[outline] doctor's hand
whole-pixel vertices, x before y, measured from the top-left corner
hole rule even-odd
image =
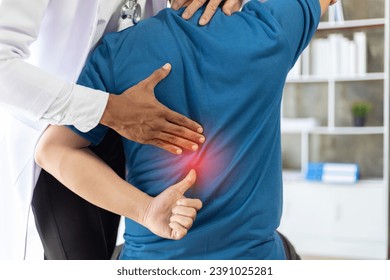
[[[172,9],[177,10],[184,6],[188,5],[181,16],[185,19],[188,19],[192,17],[197,10],[204,5],[207,0],[172,0],[171,5]],[[204,25],[208,24],[215,13],[218,7],[224,0],[210,0],[206,7],[204,12],[199,21],[199,25]],[[231,15],[232,13],[240,10],[243,0],[225,0],[222,6],[222,11],[227,15]]]
[[[154,94],[154,89],[156,85],[168,75],[171,69],[170,64],[166,64],[161,68],[157,70],[147,78],[136,85],[126,90],[123,94],[119,95],[110,94],[106,108],[100,123],[113,129],[127,139],[144,144],[150,144],[161,148],[169,152],[176,154],[181,154],[183,149],[194,151],[198,150],[198,145],[205,141],[205,137],[201,134],[203,130],[201,126],[195,122],[169,109],[160,103],[156,98]]]
[[[169,187],[156,197],[152,198],[146,210],[141,223],[143,225],[155,234],[164,238],[178,240],[184,237],[192,226],[198,212],[202,207],[202,202],[198,199],[185,198],[183,195],[195,182],[196,178],[196,172],[192,169],[183,180],[176,184]]]

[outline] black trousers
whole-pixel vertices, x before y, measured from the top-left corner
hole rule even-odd
[[[285,236],[279,232],[278,233],[283,243],[284,249],[285,249],[286,259],[289,260],[301,260],[301,257],[299,256],[291,242],[288,240],[286,236]]]
[[[32,207],[38,232],[40,236],[43,246],[45,259],[54,260],[62,260],[66,259],[77,260],[83,260],[110,259],[115,248],[118,228],[120,216],[107,211],[91,204],[78,196],[69,190],[48,173],[42,170],[33,194]],[[94,152],[113,168],[117,174],[124,178],[125,172],[125,162],[122,143],[120,136],[114,132],[110,130],[100,145],[90,148]]]
[[[287,237],[282,234],[279,231],[278,234],[280,237],[282,241],[285,252],[286,258],[286,260],[301,260],[301,257],[299,256],[291,242],[287,239]],[[117,247],[113,254],[112,259],[118,259],[121,251],[123,247],[123,244],[119,245],[121,246],[117,246]]]

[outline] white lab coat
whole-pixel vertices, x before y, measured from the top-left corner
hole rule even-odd
[[[32,2],[28,0],[2,0],[3,15],[8,15],[12,23],[13,19],[18,27],[27,29],[19,32],[24,35],[29,34],[29,38],[19,37],[2,39],[13,41],[20,45],[20,49],[27,49],[31,54],[28,64],[22,59],[11,65],[20,72],[21,77],[10,76],[15,82],[14,95],[3,92],[0,84],[0,94],[8,94],[7,98],[0,103],[0,259],[23,259],[26,254],[25,250],[32,193],[41,169],[35,164],[33,156],[34,149],[40,136],[47,126],[45,122],[37,122],[36,115],[40,105],[33,102],[34,96],[28,96],[36,89],[28,83],[30,76],[39,76],[46,87],[57,94],[62,92],[58,87],[63,86],[64,82],[75,82],[91,49],[105,32],[117,29],[121,23],[119,18],[120,10],[125,0],[36,0]],[[161,9],[166,2],[159,0],[150,0],[154,11]],[[15,14],[16,8],[28,10],[23,17]],[[42,105],[47,100],[55,100],[58,96],[51,97],[49,92],[48,97],[41,100]],[[14,14],[6,13],[5,9],[15,4],[12,10]],[[10,52],[18,58],[19,46]],[[0,71],[1,75],[6,75],[11,72]],[[46,80],[42,69],[48,73]],[[141,7],[145,3],[140,0]],[[18,77],[21,82],[16,83]],[[2,45],[0,41],[0,54]]]

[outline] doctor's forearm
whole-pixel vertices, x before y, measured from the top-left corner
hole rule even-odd
[[[104,92],[65,82],[53,75],[18,58],[13,59],[0,60],[0,82],[2,93],[0,96],[0,104],[9,110],[35,121],[44,121],[49,124],[64,125],[74,125],[80,130],[84,132],[88,131],[96,126],[99,122],[106,106],[108,98],[108,94]]]
[[[47,72],[30,64],[25,61],[30,57],[30,46],[37,38],[41,27],[42,19],[47,9],[50,2],[49,0],[40,0],[34,1],[34,7],[31,7],[29,1],[25,0],[3,0],[0,7],[0,84],[1,88],[0,101],[1,105],[15,112],[15,111],[35,121],[39,120],[55,98],[54,93],[60,92],[63,87],[63,82],[59,83],[55,77],[52,78]]]
[[[65,87],[65,83],[41,69],[25,62],[21,59],[14,59],[0,60],[0,84],[2,93],[0,95],[0,104],[13,112],[18,113],[35,121],[39,121],[55,99],[57,93],[61,92]]]
[[[17,114],[35,121],[44,121],[50,124],[73,124],[82,131],[88,131],[97,125],[101,117],[107,102],[107,94],[89,89],[89,91],[66,81],[41,68],[35,66],[27,61],[30,57],[30,46],[38,37],[41,31],[42,19],[50,4],[51,0],[35,0],[33,8],[28,0],[2,0],[0,8],[0,81],[1,92],[0,97],[0,105]],[[44,61],[44,65],[49,65],[48,61]]]

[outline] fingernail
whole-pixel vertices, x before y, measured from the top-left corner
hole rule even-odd
[[[176,152],[176,154],[182,154],[182,150],[181,149],[177,149]]]
[[[205,141],[205,137],[200,137],[199,140],[200,143],[204,143]]]
[[[198,149],[198,145],[193,145],[192,148],[193,151],[196,151]]]
[[[169,62],[168,64],[167,62],[162,68],[166,70],[169,70],[170,66]]]
[[[206,23],[206,19],[205,18],[201,18],[199,22],[200,25],[205,25]]]
[[[198,133],[203,133],[203,128],[201,127],[200,126],[197,130]]]

